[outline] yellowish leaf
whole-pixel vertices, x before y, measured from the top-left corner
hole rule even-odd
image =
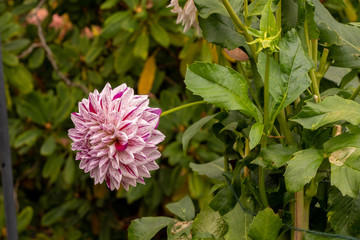
[[[153,82],[155,77],[156,69],[155,54],[151,56],[146,60],[146,61],[139,80],[138,85],[138,94],[144,95],[148,94],[151,90],[153,85]]]

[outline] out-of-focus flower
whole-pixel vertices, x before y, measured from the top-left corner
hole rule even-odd
[[[57,14],[53,14],[55,15],[52,15],[52,20],[50,24],[49,25],[50,28],[53,28],[57,30],[60,30],[59,35],[59,39],[61,40],[69,30],[73,27],[69,17],[68,14],[64,14],[61,16]]]
[[[184,27],[184,32],[186,32],[191,28],[189,27],[194,27],[200,34],[201,30],[197,21],[197,10],[193,1],[194,0],[188,0],[184,6],[184,8],[183,8],[179,5],[178,0],[171,0],[171,3],[166,7],[172,7],[174,8],[170,11],[178,14],[177,20],[176,22],[177,24],[181,23]]]
[[[92,24],[91,29],[89,27],[85,27],[82,31],[82,36],[83,34],[86,38],[91,39],[99,35],[100,35],[101,31],[102,30],[100,26],[94,25],[93,26]]]
[[[30,12],[27,16],[26,18],[26,22],[29,24],[34,24],[35,26],[36,22],[36,16],[41,24],[41,22],[43,22],[48,15],[48,10],[44,8],[41,8],[37,11],[36,15],[34,15],[34,11]]]
[[[60,15],[56,14],[52,15],[52,20],[50,24],[49,23],[49,27],[55,28],[56,30],[60,29],[63,25],[64,23],[63,19]]]
[[[95,179],[95,184],[101,183],[105,180],[108,186],[111,190],[118,189],[122,184],[127,191],[130,185],[135,187],[137,182],[144,184],[144,178],[150,178],[149,171],[158,169],[159,167],[155,161],[162,155],[157,149],[157,144],[164,140],[164,135],[156,129],[158,125],[161,110],[157,108],[152,108],[148,106],[149,102],[147,95],[134,95],[133,89],[128,87],[124,83],[113,90],[108,82],[100,94],[97,90],[89,94],[89,99],[84,99],[78,104],[79,108],[79,113],[72,113],[71,118],[76,127],[69,130],[69,136],[73,141],[72,146],[72,150],[77,151],[76,156],[76,160],[80,160],[80,168],[86,172],[90,172],[90,176]]]

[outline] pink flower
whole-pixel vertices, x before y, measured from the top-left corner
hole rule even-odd
[[[145,184],[144,179],[150,177],[149,171],[158,169],[159,167],[155,161],[162,155],[157,149],[157,144],[164,140],[164,135],[156,129],[158,125],[161,110],[157,108],[152,108],[148,106],[149,102],[147,95],[134,95],[134,90],[123,84],[113,89],[108,82],[100,94],[97,90],[90,94],[88,99],[84,99],[78,104],[79,108],[79,113],[72,113],[71,118],[76,127],[69,130],[69,136],[73,141],[72,146],[72,150],[77,151],[76,156],[76,160],[80,160],[80,168],[86,172],[90,172],[90,177],[94,178],[96,184],[101,183],[105,180],[110,190],[119,189],[121,183],[127,191],[130,185],[135,187],[137,183]]]
[[[64,22],[63,17],[57,14],[53,14],[55,15],[52,15],[52,20],[50,24],[49,23],[49,27],[51,27],[57,29],[57,30],[61,28],[64,24]]]
[[[172,7],[174,8],[170,11],[178,14],[177,20],[176,22],[178,25],[181,21],[184,28],[184,32],[186,32],[191,28],[189,27],[194,27],[200,34],[201,30],[198,23],[196,18],[197,14],[197,10],[196,8],[193,0],[188,0],[184,6],[184,8],[181,8],[178,2],[178,0],[171,0],[171,3],[166,7]]]
[[[47,9],[43,8],[40,8],[37,12],[35,17],[34,12],[33,10],[26,18],[26,22],[30,24],[34,24],[35,26],[36,22],[36,18],[38,18],[39,22],[41,23],[45,20],[48,15],[48,13]]]

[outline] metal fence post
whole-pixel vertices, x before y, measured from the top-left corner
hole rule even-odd
[[[18,240],[17,225],[15,203],[13,182],[12,169],[11,157],[8,128],[7,109],[5,93],[5,87],[2,57],[1,46],[1,35],[0,38],[0,152],[1,170],[4,201],[5,215],[6,219],[7,237],[8,240]]]

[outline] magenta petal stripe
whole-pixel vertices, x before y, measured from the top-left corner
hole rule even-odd
[[[122,186],[127,190],[138,183],[145,184],[144,178],[150,178],[150,170],[155,170],[159,168],[155,160],[159,158],[161,154],[157,149],[156,145],[163,141],[165,137],[160,131],[156,130],[162,109],[149,107],[149,103],[148,96],[138,95],[134,95],[134,90],[123,84],[113,89],[108,82],[100,93],[96,90],[78,104],[79,108],[79,112],[70,114],[75,127],[68,131],[69,138],[72,140],[72,150],[77,151],[75,159],[80,161],[79,167],[90,174],[96,184],[105,182],[111,190],[118,189]]]

